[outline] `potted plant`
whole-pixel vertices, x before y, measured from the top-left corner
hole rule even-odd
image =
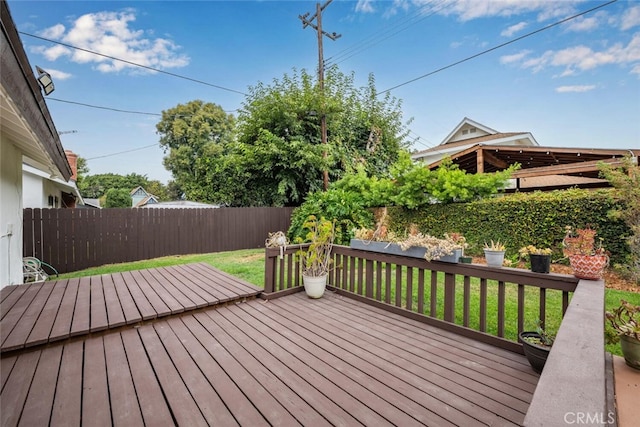
[[[302,271],[304,288],[308,296],[312,298],[320,298],[324,293],[326,286],[328,273],[332,262],[331,255],[331,251],[335,235],[335,223],[320,217],[319,221],[314,215],[310,215],[303,225],[303,230],[308,230],[304,239],[297,238],[296,243],[309,242],[309,247],[300,250],[296,253],[299,257]]]
[[[488,266],[493,267],[502,267],[504,262],[505,250],[505,246],[499,240],[495,242],[492,239],[490,245],[485,242],[484,247],[485,258]]]
[[[383,223],[379,223],[376,230],[364,228],[356,230],[350,244],[352,248],[371,251],[426,259],[428,261],[439,260],[437,261],[457,263],[463,254],[463,249],[466,245],[466,239],[459,233],[444,234],[444,238],[439,238],[420,232],[415,224],[411,225],[407,236],[402,238],[389,231]]]
[[[532,245],[530,245],[520,248],[519,253],[521,257],[529,257],[531,269],[532,272],[546,273],[550,272],[551,257],[552,251],[550,248],[538,248]]]
[[[589,227],[575,229],[568,225],[565,229],[565,236],[563,240],[563,253],[565,257],[568,257],[575,276],[582,279],[595,280],[601,279],[605,268],[608,264],[609,260],[607,253],[602,244],[602,238],[596,246],[595,239],[597,232]]]
[[[553,334],[550,334],[542,328],[541,323],[539,321],[536,330],[537,331],[524,331],[519,333],[519,339],[523,346],[524,353],[531,366],[536,373],[541,373],[545,364],[554,341],[555,337]]]
[[[627,365],[635,369],[640,370],[640,306],[632,304],[622,299],[620,304],[616,310],[612,312],[606,311],[606,318],[615,332],[616,336],[620,341],[621,349]],[[614,338],[609,341],[616,341]]]

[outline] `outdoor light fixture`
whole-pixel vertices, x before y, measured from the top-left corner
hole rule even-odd
[[[46,96],[53,92],[55,88],[52,80],[50,74],[45,71],[38,66],[36,66],[37,71],[39,75],[37,79],[44,92]]]

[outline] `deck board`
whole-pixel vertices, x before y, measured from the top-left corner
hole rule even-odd
[[[49,348],[43,350],[40,357],[40,362],[37,367],[30,391],[23,410],[23,414],[20,420],[21,424],[27,426],[43,426],[49,424],[50,410],[53,404],[58,370],[62,354],[62,346],[58,346]]]
[[[86,303],[87,294],[105,307],[106,320],[117,319],[118,328],[3,353],[0,363],[3,387],[0,396],[1,425],[99,425],[154,426],[193,425],[292,426],[353,425],[506,426],[521,425],[539,377],[532,371],[524,357],[330,292],[317,301],[299,293],[272,300],[246,299],[255,289],[227,279],[206,265],[101,276],[86,289],[87,280],[69,280],[51,291],[45,303],[36,303],[51,312],[57,304],[61,321],[50,321],[53,329],[70,332],[71,321],[65,310],[75,313],[101,313],[77,306]],[[176,301],[187,281],[190,289],[211,301],[218,301],[216,294],[238,295],[236,303],[198,309],[195,303],[185,312],[160,316],[154,311],[155,321],[122,326],[123,319],[132,319],[134,305],[141,320],[142,316],[135,299],[144,298],[151,289],[157,300]],[[13,306],[24,314],[36,308],[20,307],[19,301],[36,300],[26,289],[12,290],[4,300],[14,298]],[[36,323],[39,329],[47,316],[43,311]],[[92,295],[91,286],[102,287]]]
[[[227,284],[204,273],[216,271],[210,266],[201,263],[197,269],[170,267],[81,278],[46,282],[15,287],[3,292],[4,302],[0,329],[0,351],[4,353],[26,347],[30,347],[74,337],[120,327],[234,300],[240,301],[257,294],[260,288],[246,284],[236,279]],[[237,285],[238,289],[234,293],[227,290]]]
[[[97,426],[104,426],[111,425],[111,411],[109,405],[109,382],[107,376],[105,354],[105,348],[102,336],[95,339],[87,340],[84,347],[83,385],[82,396],[82,418],[90,420],[90,423]]]

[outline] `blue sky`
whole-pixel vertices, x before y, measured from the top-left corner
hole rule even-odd
[[[493,0],[355,1],[334,0],[322,13],[324,30],[342,35],[335,41],[324,38],[324,56],[328,63],[336,63],[344,73],[355,73],[357,85],[366,85],[368,75],[373,72],[379,92],[401,85],[390,93],[403,101],[404,121],[411,119],[412,148],[420,150],[439,144],[465,116],[501,132],[531,132],[542,146],[601,148],[640,148],[640,1],[618,1],[465,62],[404,85],[410,81],[607,2],[603,1]],[[216,103],[231,112],[241,107],[249,86],[279,78],[297,68],[317,72],[317,36],[311,28],[304,29],[297,15],[315,11],[315,1],[53,1],[8,0],[9,7],[32,65],[46,69],[53,77],[56,88],[47,101],[64,147],[87,159],[91,174],[135,172],[166,183],[172,177],[164,168],[155,128],[161,111],[195,99]],[[203,84],[115,61],[33,37],[34,35],[208,83]],[[130,114],[57,101],[53,99],[151,114]]]

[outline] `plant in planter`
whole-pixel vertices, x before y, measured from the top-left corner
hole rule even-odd
[[[551,257],[552,251],[550,248],[538,248],[532,245],[528,245],[519,249],[519,255],[524,258],[528,256],[530,261],[531,267],[532,272],[546,273],[550,272]]]
[[[326,287],[327,277],[332,263],[331,252],[335,235],[335,226],[334,222],[322,218],[318,220],[314,215],[310,215],[303,225],[303,229],[307,231],[305,239],[297,238],[295,243],[301,243],[308,242],[309,246],[296,252],[300,260],[303,277],[303,282],[307,295],[312,298],[320,298],[324,293]]]
[[[424,248],[424,258],[428,261],[438,260],[448,262],[452,262],[457,263],[463,252],[462,252],[465,242],[464,238],[458,234],[454,235],[444,234],[444,238],[439,238],[426,234],[421,233],[412,227],[408,236],[404,239],[398,241],[398,244],[404,252],[412,248]]]
[[[589,227],[575,229],[568,225],[565,229],[565,236],[563,240],[563,253],[565,257],[568,257],[575,276],[582,279],[594,280],[598,280],[602,278],[604,270],[608,264],[609,258],[607,253],[602,244],[601,238],[596,246],[595,239],[597,232]]]
[[[505,250],[505,245],[499,241],[494,242],[492,239],[489,245],[485,241],[484,248],[485,258],[488,266],[493,267],[502,267],[504,262]]]
[[[635,369],[640,370],[640,306],[632,304],[622,299],[620,304],[616,310],[612,312],[606,312],[606,318],[613,329],[616,335],[613,340],[609,336],[609,342],[614,342],[619,339],[622,351],[627,365]]]
[[[523,346],[524,353],[531,366],[536,373],[541,373],[547,359],[552,346],[555,339],[555,335],[549,333],[543,329],[539,321],[536,330],[537,331],[524,331],[519,333],[519,338]]]

